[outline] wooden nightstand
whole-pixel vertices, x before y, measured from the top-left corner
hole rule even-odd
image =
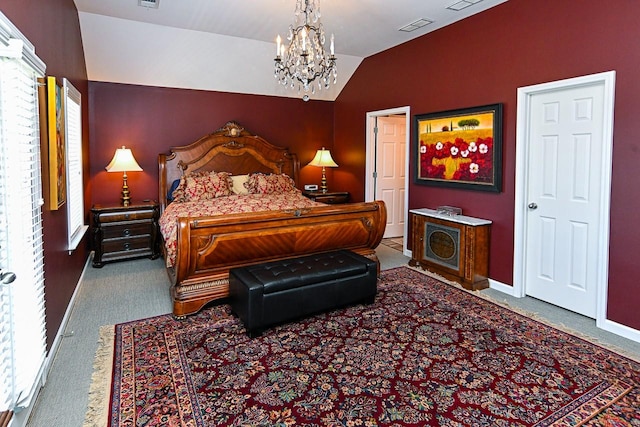
[[[93,219],[93,234],[94,250],[93,267],[101,268],[104,263],[148,256],[153,260],[160,256],[158,234],[159,204],[154,201],[140,202],[136,202],[128,206],[115,205],[94,205],[91,210]]]
[[[303,195],[315,201],[328,204],[338,204],[345,203],[349,201],[350,196],[349,192],[339,192],[331,191],[324,193],[320,191],[303,191]]]

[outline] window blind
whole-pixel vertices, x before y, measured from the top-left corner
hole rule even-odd
[[[65,78],[63,82],[66,139],[67,159],[67,189],[68,245],[70,251],[75,250],[82,238],[88,227],[84,222],[83,174],[82,165],[82,133],[81,110],[81,93]]]
[[[41,183],[39,123],[37,89],[37,77],[44,75],[44,64],[35,56],[34,49],[17,29],[0,12],[0,268],[3,272],[0,276],[0,370],[0,411],[17,410],[28,405],[35,395],[46,356],[44,293],[44,264],[41,209],[43,203]],[[15,281],[9,284],[6,275],[9,271],[15,274]]]

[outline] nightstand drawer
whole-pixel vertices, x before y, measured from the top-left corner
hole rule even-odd
[[[350,198],[349,192],[326,192],[326,193],[314,191],[303,191],[303,195],[317,202],[329,204],[340,204],[348,202]]]
[[[332,204],[337,204],[344,203],[348,201],[348,196],[319,196],[315,198],[315,201],[323,203]]]
[[[131,222],[114,225],[103,225],[103,240],[118,238],[125,238],[129,237],[151,235],[155,226],[155,224],[151,221],[146,222]]]
[[[141,250],[149,254],[152,254],[151,241],[150,236],[138,236],[136,237],[119,239],[103,240],[102,244],[103,260],[106,260],[111,254],[126,253],[132,253],[141,251]]]
[[[155,216],[155,212],[152,210],[131,210],[133,211],[121,212],[104,212],[100,213],[99,217],[99,221],[102,223],[118,222],[146,219],[153,219]]]

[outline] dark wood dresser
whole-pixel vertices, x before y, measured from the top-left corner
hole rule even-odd
[[[145,201],[143,202],[135,202],[128,206],[114,205],[94,205],[91,210],[93,219],[93,236],[94,250],[93,267],[101,268],[105,263],[143,257],[157,258],[160,254],[158,234],[159,204],[154,201]]]

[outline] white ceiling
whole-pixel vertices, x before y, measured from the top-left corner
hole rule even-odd
[[[159,9],[140,7],[137,0],[74,0],[78,9],[89,80],[133,84],[281,96],[299,97],[298,93],[279,85],[273,76],[276,34],[285,36],[294,14],[295,0],[159,0]],[[457,12],[446,8],[461,0],[321,0],[322,23],[327,34],[335,33],[335,49],[338,60],[338,83],[329,90],[317,93],[314,99],[334,100],[364,58],[405,42],[502,3],[508,0],[463,0],[474,4]],[[434,22],[413,32],[400,32],[401,27],[423,18]]]

